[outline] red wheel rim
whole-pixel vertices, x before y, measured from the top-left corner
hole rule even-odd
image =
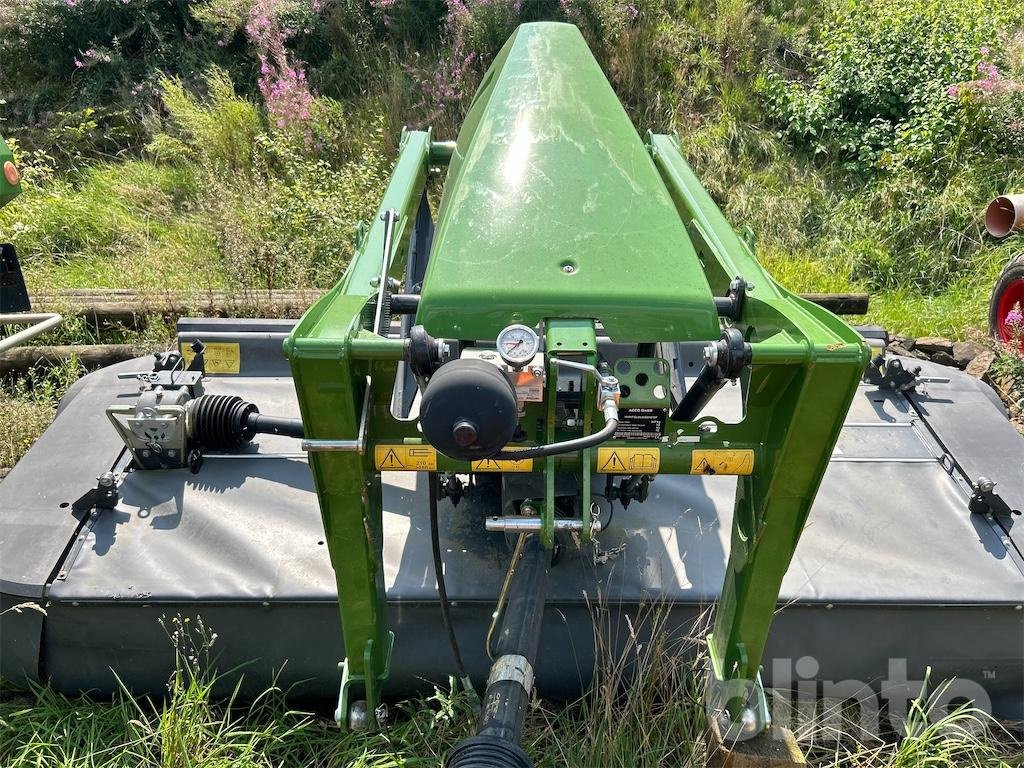
[[[1007,343],[1012,341],[1015,333],[1020,335],[1022,329],[1018,326],[1010,326],[1006,321],[1007,316],[1015,307],[1020,311],[1024,311],[1024,279],[1017,279],[1010,282],[999,297],[997,309],[997,330],[1000,341]],[[1024,338],[1020,343],[1021,351],[1024,352]]]

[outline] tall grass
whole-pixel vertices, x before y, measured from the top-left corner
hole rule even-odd
[[[123,689],[109,704],[64,696],[44,687],[0,697],[0,763],[7,768],[263,768],[391,767],[440,764],[446,750],[470,733],[475,715],[467,695],[437,690],[431,695],[398,704],[381,734],[344,733],[318,715],[288,708],[286,692],[273,685],[254,701],[216,700],[211,694],[218,675],[212,671],[216,635],[201,623],[174,617],[167,624],[176,666],[162,700],[134,698]],[[527,722],[524,744],[540,768],[606,766],[703,766],[707,760],[702,683],[707,654],[703,653],[707,614],[685,631],[668,631],[666,606],[650,606],[629,617],[606,607],[598,611],[595,638],[598,663],[594,685],[577,701],[561,705],[536,700]],[[812,765],[872,768],[1013,768],[1024,763],[1024,745],[985,714],[965,704],[940,717],[941,687],[913,702],[903,731],[887,739],[863,740],[851,730],[835,732],[834,702],[805,714],[796,731]],[[622,631],[627,640],[622,651],[610,639]],[[825,728],[831,728],[831,740],[821,737]]]

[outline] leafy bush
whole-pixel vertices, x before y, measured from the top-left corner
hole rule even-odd
[[[0,98],[10,101],[12,113],[22,127],[46,126],[55,108],[77,110],[88,106],[118,104],[137,112],[140,97],[152,92],[158,72],[185,72],[197,61],[215,55],[202,36],[202,28],[190,17],[188,0],[138,0],[115,2],[108,0],[77,0],[68,3],[49,0],[5,0],[0,15]]]
[[[996,31],[1018,20],[1012,0],[907,0],[897,3],[880,0],[860,0],[850,3],[833,3],[813,48],[809,83],[789,82],[777,75],[767,78],[764,87],[769,112],[795,142],[821,154],[840,158],[849,168],[864,172],[905,167],[940,175],[991,146],[998,124],[985,100],[958,97],[959,85],[979,79],[979,66],[991,55],[992,66],[1002,65],[1004,45]]]
[[[160,81],[163,104],[178,135],[158,134],[149,147],[150,151],[161,159],[173,161],[195,160],[212,175],[248,170],[252,165],[255,140],[264,128],[258,108],[250,102],[237,96],[234,85],[225,72],[217,69],[210,69],[203,78],[207,97],[202,101],[179,80],[164,78]]]
[[[179,157],[191,159],[200,177],[204,223],[215,236],[223,273],[243,287],[277,288],[310,285],[327,287],[339,278],[348,262],[358,221],[373,215],[387,175],[382,120],[372,114],[345,110],[340,104],[323,98],[312,102],[308,132],[301,134],[263,124],[254,104],[237,95],[223,72],[211,71],[206,80],[208,99],[199,98],[174,81],[165,81],[165,104],[169,117],[163,133],[150,146],[168,158],[175,148]]]

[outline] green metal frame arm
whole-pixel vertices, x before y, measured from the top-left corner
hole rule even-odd
[[[315,439],[353,440],[358,436],[367,386],[371,387],[370,408],[365,417],[373,434],[373,420],[391,395],[381,390],[385,382],[394,382],[395,360],[401,356],[401,342],[392,342],[362,328],[367,302],[377,291],[370,278],[380,277],[383,258],[389,259],[391,274],[401,273],[405,260],[405,242],[425,185],[431,146],[430,132],[403,132],[396,166],[374,221],[357,240],[355,255],[343,279],[306,312],[283,346],[291,366],[307,437]],[[367,701],[367,715],[372,727],[382,685],[388,674],[393,637],[386,627],[382,553],[381,481],[369,455],[356,452],[322,452],[308,455],[318,495],[331,561],[336,574],[346,656],[339,716],[344,725],[353,688]],[[390,209],[399,212],[390,254],[384,254],[385,225],[380,214]]]
[[[856,332],[834,315],[803,300],[778,285],[757,261],[752,249],[732,228],[679,151],[678,141],[666,135],[649,135],[649,151],[703,260],[711,288],[723,296],[731,280],[739,275],[754,286],[747,295],[737,325],[753,343],[751,371],[743,378],[745,412],[743,422],[733,431],[747,442],[761,445],[763,457],[754,473],[739,479],[728,565],[709,646],[715,676],[720,680],[756,681],[781,586],[870,351]]]

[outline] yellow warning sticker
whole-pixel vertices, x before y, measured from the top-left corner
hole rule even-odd
[[[204,358],[206,372],[210,374],[238,374],[240,370],[240,343],[220,342],[205,343]],[[195,353],[189,344],[181,343],[181,353],[186,366],[190,365],[195,357]]]
[[[624,447],[610,448],[598,448],[597,457],[597,472],[611,474],[654,474],[658,472],[660,467],[660,448],[640,448]]]
[[[754,451],[749,449],[730,450],[726,449],[693,450],[690,474],[717,475],[750,475],[754,468]]]
[[[424,445],[376,445],[374,449],[375,468],[382,470],[401,471],[435,471],[437,467],[437,456],[436,451],[433,447]]]
[[[533,458],[528,458],[519,460],[500,460],[488,459],[471,462],[471,468],[473,472],[533,472]]]

